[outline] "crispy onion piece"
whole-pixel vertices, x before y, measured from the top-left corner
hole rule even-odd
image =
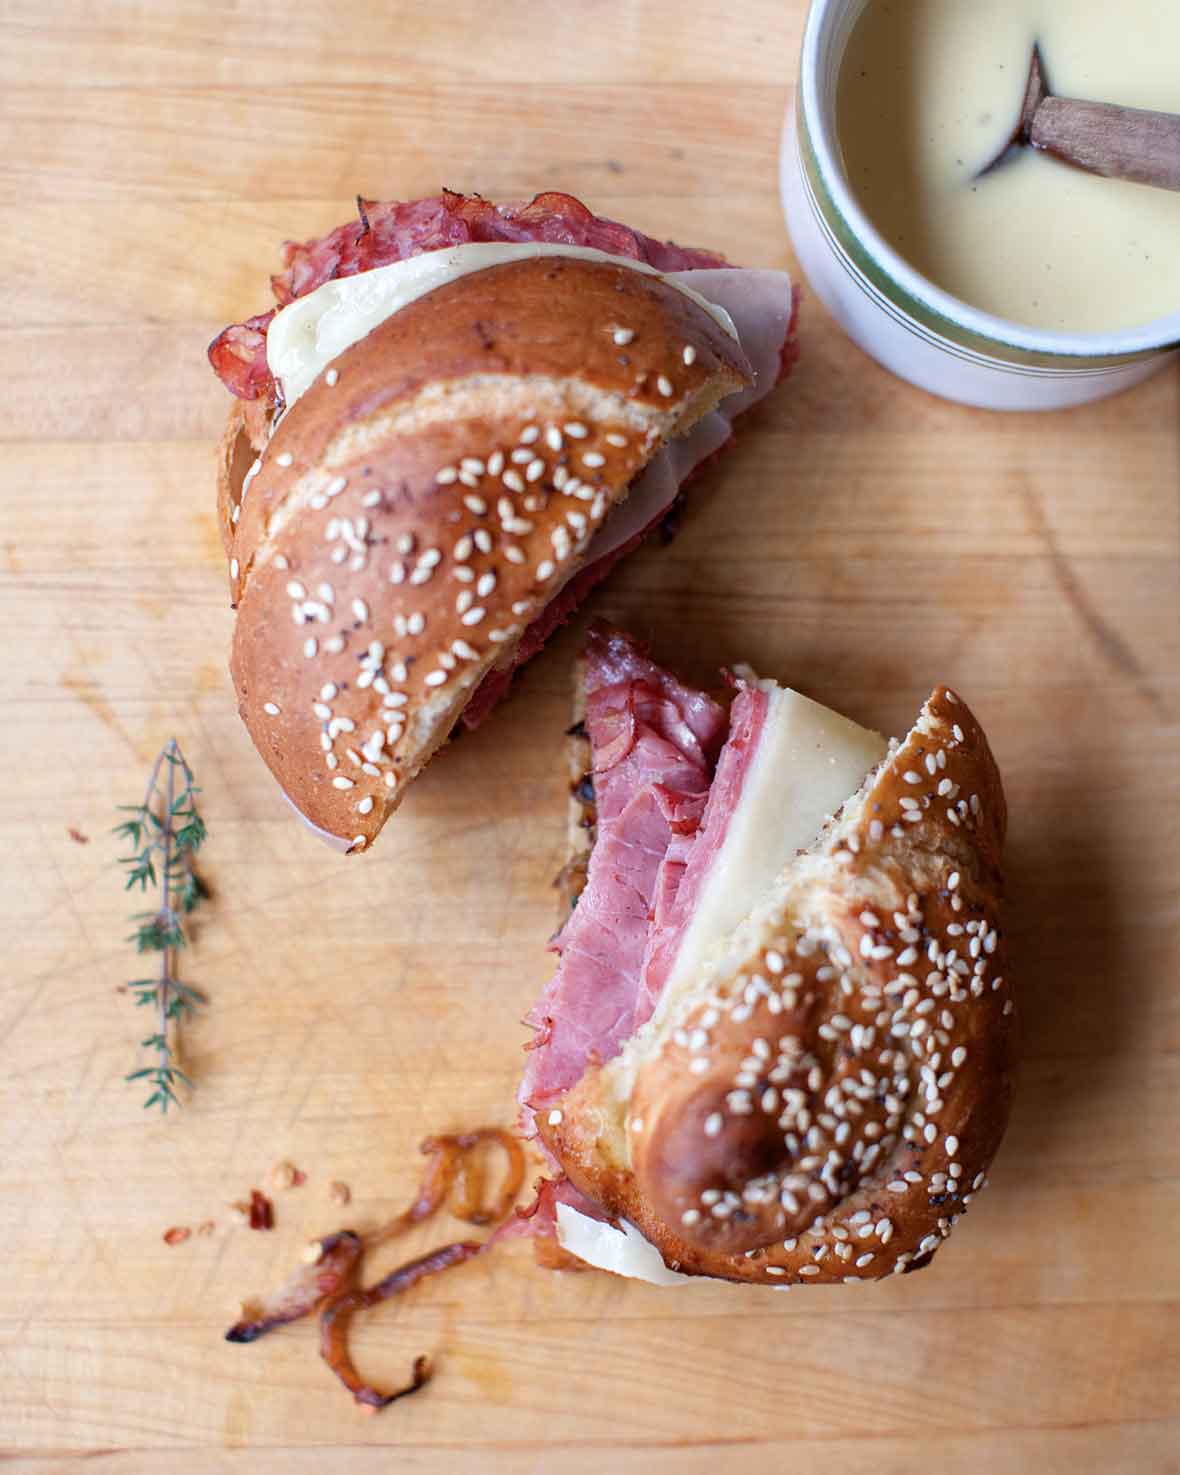
[[[343,1231],[320,1240],[316,1259],[297,1268],[283,1285],[268,1296],[243,1304],[241,1318],[225,1335],[225,1340],[236,1343],[249,1343],[277,1327],[302,1318],[327,1301],[338,1297],[352,1287],[363,1251],[362,1239],[351,1231]]]
[[[353,1315],[412,1288],[423,1279],[462,1263],[481,1253],[488,1246],[478,1241],[463,1241],[450,1244],[400,1266],[372,1287],[354,1290],[338,1298],[326,1307],[320,1316],[320,1355],[365,1411],[374,1412],[420,1389],[432,1377],[429,1359],[422,1354],[414,1359],[411,1383],[390,1392],[382,1392],[363,1380],[354,1365],[347,1343],[347,1334]]]
[[[226,1334],[226,1341],[248,1343],[274,1329],[320,1309],[321,1356],[366,1412],[374,1412],[422,1387],[431,1376],[428,1358],[416,1357],[410,1384],[385,1394],[365,1382],[354,1368],[346,1341],[352,1316],[416,1285],[420,1280],[467,1261],[492,1245],[500,1236],[494,1233],[486,1242],[468,1241],[454,1242],[399,1267],[369,1289],[357,1285],[364,1253],[393,1239],[436,1214],[455,1193],[451,1213],[474,1226],[494,1225],[509,1218],[527,1170],[522,1146],[508,1130],[494,1127],[424,1139],[419,1150],[429,1158],[415,1197],[405,1210],[380,1228],[362,1238],[350,1229],[327,1237],[314,1247],[315,1259],[296,1270],[283,1286],[269,1296],[244,1304],[242,1317]],[[506,1158],[505,1173],[497,1193],[485,1200],[486,1174],[480,1151],[486,1143],[500,1146]]]

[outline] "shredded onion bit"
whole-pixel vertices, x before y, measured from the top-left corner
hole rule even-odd
[[[346,1339],[353,1316],[485,1251],[499,1237],[451,1243],[400,1266],[370,1288],[358,1286],[363,1253],[385,1243],[435,1215],[456,1192],[451,1214],[466,1222],[481,1226],[498,1224],[509,1216],[526,1175],[522,1145],[505,1129],[493,1127],[424,1139],[419,1148],[429,1159],[414,1200],[401,1214],[363,1238],[349,1230],[330,1235],[313,1247],[313,1261],[298,1268],[276,1292],[244,1305],[242,1317],[225,1335],[229,1342],[250,1342],[279,1326],[320,1310],[320,1355],[365,1412],[374,1412],[420,1389],[432,1376],[426,1356],[415,1357],[409,1384],[385,1393],[364,1381],[353,1364]],[[479,1149],[485,1144],[500,1145],[506,1157],[506,1170],[498,1192],[485,1202],[486,1176]]]

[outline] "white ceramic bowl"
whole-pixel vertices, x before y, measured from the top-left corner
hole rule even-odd
[[[813,0],[806,25],[796,100],[785,121],[780,162],[782,202],[792,240],[810,286],[858,345],[897,375],[933,393],[960,402],[993,409],[1054,409],[1091,401],[1118,392],[1158,371],[1180,351],[1180,311],[1141,328],[1119,333],[1070,335],[1028,328],[975,309],[946,293],[911,268],[874,228],[849,188],[836,135],[836,93],[838,74],[850,32],[868,0]]]

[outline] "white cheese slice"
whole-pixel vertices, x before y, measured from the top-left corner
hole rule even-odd
[[[555,256],[605,262],[661,278],[705,309],[731,337],[738,341],[738,333],[728,313],[689,286],[674,273],[660,273],[645,263],[588,248],[540,242],[467,244],[424,253],[371,270],[331,280],[279,310],[267,329],[267,361],[272,374],[280,383],[288,406],[302,395],[334,359],[412,301],[460,277],[512,261],[543,256]]]
[[[719,850],[708,873],[661,998],[661,1014],[682,987],[691,984],[771,886],[791,859],[815,840],[826,821],[858,790],[868,772],[884,759],[888,746],[884,738],[793,690],[764,681],[769,703],[761,738]]]
[[[689,1283],[700,1278],[687,1276],[667,1268],[655,1247],[628,1221],[620,1220],[621,1229],[586,1216],[565,1203],[559,1203],[556,1210],[557,1238],[560,1245],[586,1263],[624,1277],[636,1279],[660,1286]]]

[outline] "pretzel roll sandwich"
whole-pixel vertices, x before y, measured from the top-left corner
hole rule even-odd
[[[771,1284],[877,1279],[927,1264],[981,1187],[1008,1120],[1014,1010],[999,919],[1006,802],[986,737],[962,699],[943,686],[931,693],[906,738],[890,742],[796,693],[741,671],[729,711],[655,666],[626,635],[597,628],[586,651],[580,719],[573,729],[575,832],[586,837],[571,872],[576,902],[555,942],[561,963],[531,1017],[537,1031],[520,1095],[525,1118],[558,1173],[550,1192],[559,1244],[588,1263],[660,1282],[692,1275]]]
[[[272,280],[280,308],[225,330],[210,348],[211,363],[236,396],[220,451],[219,510],[236,620],[231,664],[240,710],[252,739],[297,811],[343,850],[365,849],[460,717],[477,723],[503,694],[514,670],[669,509],[686,477],[731,438],[733,418],[775,385],[789,356],[795,299],[784,275],[727,268],[719,257],[662,244],[597,216],[567,195],[545,195],[519,208],[446,194],[403,206],[360,202],[360,221],[287,252],[287,270]]]

